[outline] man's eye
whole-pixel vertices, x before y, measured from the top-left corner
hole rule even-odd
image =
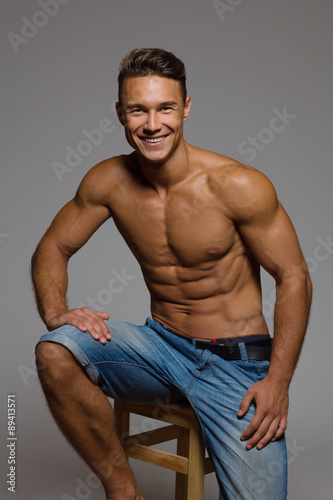
[[[170,107],[164,107],[163,106],[162,111],[169,111],[173,109]]]
[[[137,114],[141,114],[145,111],[141,108],[133,108],[129,110],[128,113],[132,115],[132,114],[139,115]]]

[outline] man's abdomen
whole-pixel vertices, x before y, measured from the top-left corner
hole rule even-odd
[[[157,321],[182,334],[195,337],[208,338],[216,338],[240,336],[253,334],[268,333],[268,328],[262,313],[261,302],[261,295],[253,294],[247,295],[246,299],[242,299],[242,294],[233,294],[212,296],[196,300],[174,301],[170,298],[169,302],[152,295],[151,306],[152,317]]]

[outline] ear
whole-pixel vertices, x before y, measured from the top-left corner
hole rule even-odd
[[[189,116],[191,107],[191,98],[192,97],[188,96],[186,98],[184,109],[183,122],[186,122]]]
[[[115,105],[116,107],[116,111],[118,118],[120,122],[123,126],[125,125],[125,121],[126,115],[124,110],[124,106],[119,102],[117,101]]]

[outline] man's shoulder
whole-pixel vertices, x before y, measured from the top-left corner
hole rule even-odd
[[[87,175],[93,176],[97,178],[101,176],[106,176],[112,178],[116,176],[128,174],[133,164],[132,154],[124,155],[114,156],[106,159],[102,161],[94,166],[88,171]]]
[[[110,188],[113,185],[118,185],[129,178],[133,174],[133,170],[135,167],[132,155],[121,155],[117,156],[111,157],[100,162],[91,168],[86,174],[82,180],[82,183],[90,186],[103,184],[106,188]]]
[[[121,155],[117,156],[111,157],[100,162],[91,168],[84,176],[78,188],[76,197],[94,204],[107,204],[109,205],[114,193],[120,186],[128,181],[134,168],[133,160],[131,160],[131,155]]]
[[[248,188],[263,183],[270,182],[266,176],[259,170],[251,166],[242,163],[230,157],[214,152],[202,149],[194,148],[193,152],[196,156],[202,166],[202,170],[206,172],[211,179],[219,184],[222,189],[224,186],[229,188],[233,187],[236,189]]]
[[[211,188],[218,196],[223,205],[226,215],[235,221],[246,214],[258,212],[269,209],[267,207],[275,207],[277,202],[277,197],[275,189],[272,183],[264,173],[254,167],[243,164],[232,158],[222,155],[203,150],[199,155],[206,171],[209,184]]]

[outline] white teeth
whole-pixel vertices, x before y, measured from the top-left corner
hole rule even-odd
[[[159,138],[151,139],[144,138],[144,140],[145,142],[154,143],[160,142],[165,138],[163,137]]]

